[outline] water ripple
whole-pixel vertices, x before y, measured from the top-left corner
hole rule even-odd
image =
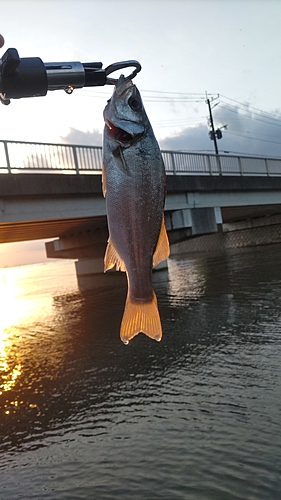
[[[0,462],[3,498],[47,499],[52,500],[97,498],[101,500],[116,498],[158,500],[184,499],[195,500],[262,500],[281,497],[280,467],[281,459],[280,423],[281,299],[281,254],[279,246],[234,252],[221,255],[206,255],[170,260],[168,278],[155,284],[164,331],[163,341],[159,345],[140,335],[125,348],[119,339],[119,328],[127,290],[115,288],[105,291],[93,291],[83,295],[71,286],[68,293],[51,290],[51,278],[47,281],[52,300],[46,315],[34,310],[32,316],[10,326],[4,352],[9,367],[20,362],[21,371],[13,386],[0,396]],[[36,274],[36,286],[42,286]],[[59,269],[55,265],[53,279]]]

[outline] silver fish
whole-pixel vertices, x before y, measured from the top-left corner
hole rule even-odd
[[[166,177],[164,165],[160,150],[144,108],[139,91],[131,80],[121,75],[117,82],[112,96],[104,110],[104,119],[105,123],[103,145],[103,191],[106,201],[109,235],[108,243],[104,259],[105,271],[114,267],[127,273],[128,291],[120,332],[121,340],[126,344],[135,336],[141,332],[158,341],[162,339],[162,330],[157,301],[152,285],[152,267],[169,257],[169,243],[164,221],[164,206],[166,191]]]

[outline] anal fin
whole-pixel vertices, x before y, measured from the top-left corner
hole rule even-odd
[[[160,233],[157,244],[156,249],[153,256],[153,266],[157,265],[164,260],[167,259],[170,254],[170,248],[169,241],[165,225],[164,217],[163,215],[162,222]]]
[[[115,265],[116,267],[117,272],[119,270],[124,272],[126,271],[126,267],[124,262],[119,255],[111,239],[112,238],[109,238],[104,258],[104,270],[105,272],[110,269],[114,268]]]

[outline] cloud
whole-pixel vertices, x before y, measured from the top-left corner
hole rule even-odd
[[[222,127],[223,138],[217,141],[219,152],[224,153],[241,154],[257,156],[277,157],[281,157],[281,113],[279,109],[271,113],[264,113],[259,111],[255,111],[247,105],[237,106],[228,103],[222,102],[213,111],[215,129]],[[210,128],[206,125],[201,124],[198,126],[181,130],[178,134],[165,138],[159,141],[161,149],[206,152],[214,152],[214,145],[208,136]],[[224,125],[227,125],[227,129],[223,129]]]
[[[215,129],[221,128],[223,137],[217,141],[218,148],[220,153],[252,155],[254,156],[281,157],[281,111],[277,110],[271,113],[264,113],[260,111],[256,111],[246,104],[241,105],[233,105],[223,101],[213,109],[213,114]],[[210,140],[209,135],[210,128],[207,123],[202,123],[194,127],[187,127],[175,134],[159,140],[160,148],[166,150],[214,153],[214,143]],[[61,137],[62,142],[69,144],[76,144],[98,146],[102,146],[102,134],[96,129],[89,131],[84,131],[74,128],[70,128],[66,136]],[[227,124],[227,129],[222,128]]]
[[[70,127],[68,133],[64,136],[59,137],[63,143],[70,144],[84,145],[95,146],[102,146],[102,135],[97,128],[90,131],[84,131],[71,127]]]
[[[206,125],[200,124],[199,126],[193,127],[185,128],[179,133],[169,137],[167,137],[159,141],[160,148],[163,150],[177,150],[193,152],[194,151],[209,152],[213,152],[213,145],[208,136],[209,131]]]

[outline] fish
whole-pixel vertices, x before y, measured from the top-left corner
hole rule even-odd
[[[109,236],[104,258],[104,271],[114,269],[126,272],[128,288],[126,301],[120,329],[121,340],[126,344],[134,337],[142,332],[152,339],[160,341],[162,337],[162,328],[157,299],[152,284],[152,267],[167,259],[170,253],[169,242],[164,219],[164,208],[166,192],[166,176],[164,164],[159,146],[144,108],[140,93],[130,78],[121,75],[115,84],[115,89],[104,110],[103,158],[102,177],[103,193],[105,197]]]

